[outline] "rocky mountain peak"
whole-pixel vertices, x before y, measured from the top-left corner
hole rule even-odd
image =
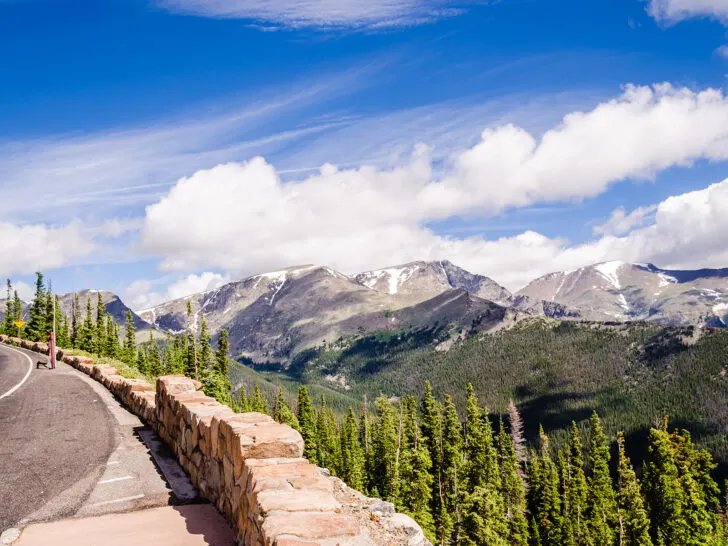
[[[419,261],[358,274],[354,278],[358,283],[371,289],[410,301],[424,301],[448,290],[461,288],[478,297],[499,303],[505,303],[510,296],[510,292],[506,289],[487,277],[471,273],[447,260],[440,261]]]

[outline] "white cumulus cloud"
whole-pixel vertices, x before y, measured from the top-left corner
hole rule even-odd
[[[568,114],[559,125],[537,137],[512,124],[485,131],[479,144],[451,156],[442,175],[434,176],[429,147],[419,145],[410,159],[389,170],[369,167],[341,170],[326,164],[319,173],[299,181],[284,183],[275,168],[262,158],[220,165],[180,180],[166,196],[147,208],[139,246],[149,254],[162,255],[165,270],[220,269],[238,275],[303,263],[324,263],[350,273],[413,259],[447,258],[476,268],[513,287],[558,263],[577,264],[625,255],[641,260],[653,255],[668,259],[651,239],[627,240],[614,237],[651,222],[647,214],[654,211],[660,228],[666,205],[616,216],[599,233],[605,237],[586,246],[574,247],[559,239],[549,239],[533,232],[494,241],[475,238],[458,239],[439,236],[425,226],[430,222],[455,216],[495,214],[509,207],[521,207],[540,202],[571,201],[598,195],[614,183],[631,178],[649,179],[662,170],[676,165],[687,166],[698,159],[728,160],[728,99],[718,90],[695,91],[662,85],[651,87],[627,87],[622,95],[589,111]]]
[[[25,274],[40,270],[52,269],[65,265],[74,260],[88,256],[96,249],[96,245],[84,230],[83,226],[79,223],[73,222],[63,226],[54,227],[40,224],[24,225],[17,225],[5,222],[0,222],[0,276],[9,275],[16,273]]]
[[[168,286],[165,292],[154,291],[152,282],[144,279],[136,280],[125,289],[123,295],[125,300],[130,307],[136,310],[141,310],[153,307],[161,303],[214,289],[230,281],[227,277],[218,273],[204,272],[198,275],[191,274],[179,279]]]
[[[694,17],[713,17],[723,21],[728,21],[728,0],[651,0],[648,11],[655,19],[670,22],[675,22]]]

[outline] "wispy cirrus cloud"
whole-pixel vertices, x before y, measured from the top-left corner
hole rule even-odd
[[[261,153],[272,154],[295,141],[342,124],[339,118],[303,119],[299,113],[358,88],[359,72],[353,70],[318,80],[287,84],[285,90],[266,90],[242,107],[239,102],[227,100],[211,113],[203,108],[190,110],[173,119],[163,119],[145,126],[54,135],[22,140],[0,140],[0,217],[17,222],[32,222],[40,215],[52,210],[57,221],[96,215],[98,221],[134,208],[138,210],[162,194],[181,176],[228,161],[239,160]]]
[[[157,0],[158,5],[173,12],[219,18],[239,18],[257,21],[279,26],[299,28],[305,27],[337,29],[354,28],[375,28],[418,25],[441,18],[459,14],[468,6],[486,3],[486,0]]]

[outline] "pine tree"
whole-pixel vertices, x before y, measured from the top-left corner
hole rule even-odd
[[[364,467],[364,487],[366,491],[371,491],[371,479],[370,481],[372,464],[371,451],[371,419],[368,410],[367,398],[364,394],[364,399],[361,406],[359,424],[359,442],[363,451]]]
[[[587,483],[584,471],[583,451],[580,434],[576,422],[572,421],[569,437],[569,442],[566,449],[565,460],[563,494],[563,514],[565,523],[563,540],[565,544],[574,544],[580,546],[588,544],[588,532],[585,519],[587,499]]]
[[[245,389],[245,385],[240,385],[240,389],[236,403],[237,407],[237,411],[241,413],[247,413],[251,411],[250,401],[248,398],[248,394]],[[295,419],[298,420],[298,418]]]
[[[514,546],[526,546],[528,542],[528,523],[525,516],[526,508],[525,498],[526,494],[521,468],[513,444],[511,436],[505,432],[502,420],[501,420],[499,438],[499,458],[501,473],[501,494],[504,501],[505,517],[507,525],[507,531],[506,536],[510,544]]]
[[[2,327],[0,331],[9,336],[14,336],[16,332],[16,328],[14,324],[15,318],[12,293],[12,287],[11,280],[8,278],[6,282],[7,286],[7,298],[5,304],[6,308],[5,315]]]
[[[651,524],[651,536],[654,544],[661,545],[684,544],[689,533],[684,516],[684,511],[686,502],[680,482],[678,470],[670,442],[669,436],[666,430],[651,429],[649,434],[647,458],[643,468],[643,480],[645,496],[647,502]]]
[[[228,356],[230,348],[228,337],[228,331],[224,329],[220,331],[217,345],[217,349],[215,353],[215,367],[216,371],[225,377],[228,377],[229,373],[229,365]]]
[[[623,432],[619,432],[617,436],[618,452],[618,491],[617,495],[618,517],[618,545],[623,546],[653,546],[649,533],[650,524],[644,504],[639,482],[630,461],[625,452]]]
[[[136,352],[136,358],[134,364],[133,364],[142,374],[147,375],[149,374],[149,369],[147,353],[147,349],[143,345],[138,348]]]
[[[615,495],[609,469],[610,454],[608,441],[598,416],[595,411],[591,418],[590,459],[591,473],[589,480],[586,515],[586,521],[591,544],[613,544],[615,537],[617,518],[617,511]]]
[[[462,429],[455,405],[450,395],[446,395],[445,398],[442,437],[442,468],[441,466],[443,507],[446,516],[441,515],[442,520],[438,538],[442,544],[448,543],[459,544],[461,539],[463,491],[462,484],[465,474],[464,469]]]
[[[364,452],[359,441],[359,433],[355,415],[353,409],[349,408],[347,415],[341,427],[340,439],[341,451],[341,478],[346,484],[355,489],[362,491],[364,487]]]
[[[74,293],[73,305],[72,309],[71,320],[71,347],[74,349],[79,346],[79,301],[78,294]]]
[[[309,460],[312,464],[318,464],[316,438],[316,414],[310,399],[306,386],[301,385],[298,390],[298,395],[297,416],[300,426],[300,431],[304,441],[304,457]]]
[[[47,304],[46,299],[46,291],[43,282],[43,274],[40,272],[36,272],[36,286],[34,299],[29,310],[29,318],[28,323],[25,329],[25,334],[28,339],[32,341],[46,341],[47,324],[46,317]]]
[[[442,414],[440,405],[433,395],[430,381],[425,381],[425,393],[422,403],[422,441],[430,456],[432,463],[433,484],[430,505],[430,512],[434,518],[437,541],[445,535],[446,527],[450,524],[444,501],[444,477],[442,473],[442,463],[443,459],[442,446]]]
[[[531,534],[531,544],[538,544],[544,546],[560,546],[562,542],[561,531],[562,527],[561,506],[561,498],[559,492],[559,476],[557,468],[552,459],[549,450],[549,439],[541,426],[539,432],[540,447],[538,456],[534,457],[530,465],[529,480],[529,507],[535,521],[538,531],[538,535]]]
[[[153,378],[162,375],[163,371],[162,361],[157,343],[154,339],[152,331],[150,328],[149,334],[148,349],[149,369],[149,373]]]
[[[90,298],[87,294],[85,316],[83,321],[83,325],[80,332],[79,347],[82,350],[91,353],[97,352],[94,343],[94,327],[92,317],[92,308]],[[127,363],[133,364],[134,360],[133,358]]]
[[[199,381],[199,375],[197,347],[194,330],[192,322],[193,313],[192,312],[191,301],[187,299],[187,339],[185,357],[185,375]]]
[[[300,425],[297,418],[286,402],[282,387],[279,387],[272,414],[272,416],[277,422],[288,425],[295,429],[300,431]]]
[[[199,348],[198,352],[199,358],[199,372],[203,382],[205,377],[212,369],[212,353],[210,343],[210,336],[207,327],[205,316],[202,314],[201,319],[199,339]],[[226,373],[224,377],[228,377]]]
[[[319,466],[329,469],[334,475],[338,475],[340,468],[340,457],[339,446],[336,440],[338,436],[335,417],[327,406],[325,397],[322,393],[320,407],[317,413],[317,422],[316,426],[317,438],[316,442],[318,451],[317,459]]]
[[[397,505],[398,509],[409,515],[419,523],[428,537],[435,538],[434,520],[430,512],[430,504],[432,492],[433,478],[431,474],[432,464],[428,450],[423,441],[417,414],[417,405],[415,399],[411,396],[404,398],[399,438],[400,436],[399,492]]]
[[[526,454],[525,439],[523,431],[523,423],[518,409],[513,400],[510,399],[507,411],[508,413],[510,433],[514,447],[519,463],[524,463],[526,460]]]
[[[383,395],[376,399],[377,415],[372,434],[372,481],[382,499],[392,502],[396,501],[398,493],[399,478],[398,443],[398,419],[393,406]]]
[[[252,402],[252,411],[265,414],[269,413],[267,403],[263,398],[261,391],[258,385],[255,385],[253,397]]]
[[[718,528],[718,521],[717,512],[720,508],[718,499],[719,489],[709,473],[716,468],[709,452],[696,449],[689,432],[684,430],[680,434],[676,429],[669,437],[675,458],[686,503],[684,510],[684,514],[686,525],[690,530],[690,539],[684,543],[688,546],[694,546],[707,543]]]
[[[17,290],[14,290],[13,301],[13,309],[15,321],[19,321],[23,319],[23,304],[18,295]],[[14,335],[20,335],[20,328],[15,327]]]
[[[132,366],[136,360],[136,343],[135,328],[133,316],[130,310],[127,310],[126,315],[126,319],[124,341],[122,351],[122,360]]]
[[[479,406],[472,384],[468,384],[467,410],[465,440],[464,492],[463,527],[465,544],[505,544],[504,539],[507,531],[504,506],[500,491],[501,483],[496,450],[494,446],[492,428],[488,417]]]
[[[94,333],[94,345],[98,354],[102,354],[109,357],[106,335],[106,308],[103,302],[100,290],[97,295],[96,311]]]

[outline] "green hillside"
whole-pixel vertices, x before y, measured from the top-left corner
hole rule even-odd
[[[633,450],[640,450],[650,426],[658,426],[665,414],[675,426],[690,430],[699,444],[709,449],[724,466],[728,461],[728,376],[728,331],[670,327],[641,323],[621,325],[589,324],[533,319],[494,333],[478,334],[456,343],[447,351],[435,349],[443,340],[444,330],[437,327],[397,333],[379,333],[346,340],[336,345],[303,353],[285,371],[270,365],[254,365],[255,369],[272,381],[301,382],[341,394],[334,401],[335,408],[368,397],[371,401],[381,394],[391,397],[422,393],[425,379],[431,380],[436,395],[452,394],[459,408],[465,407],[465,384],[472,381],[476,391],[492,413],[504,413],[510,397],[519,405],[526,423],[528,438],[535,440],[539,423],[550,433],[555,447],[566,440],[566,428],[573,419],[584,428],[594,409],[603,417],[608,433],[624,430]]]

